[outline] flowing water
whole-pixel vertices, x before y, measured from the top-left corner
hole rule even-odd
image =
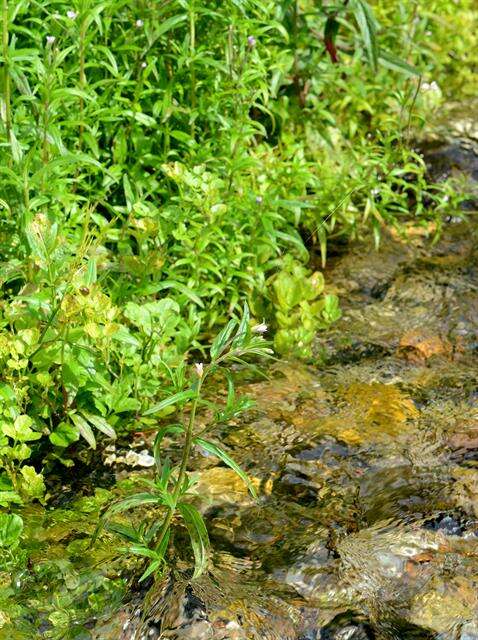
[[[29,527],[33,574],[48,576],[50,594],[37,595],[25,575],[18,575],[17,592],[8,594],[14,607],[25,607],[24,624],[8,630],[1,638],[68,638],[102,640],[176,639],[219,640],[363,640],[376,638],[478,640],[478,250],[475,225],[451,219],[440,242],[434,246],[413,228],[408,242],[386,235],[378,253],[367,243],[357,244],[331,259],[326,277],[342,298],[343,319],[317,339],[315,365],[281,361],[270,370],[268,380],[245,381],[239,390],[257,400],[246,416],[215,435],[258,485],[260,499],[253,500],[233,472],[197,450],[192,464],[200,473],[198,505],[207,519],[213,550],[209,572],[197,581],[188,580],[187,539],[174,540],[179,559],[173,572],[148,593],[126,587],[115,563],[118,550],[101,545],[89,551],[88,544],[98,509],[112,498],[107,487],[115,480],[127,489],[130,476],[126,463],[99,473],[93,483],[106,487],[75,501],[75,510],[63,508],[59,497],[54,511],[32,510]],[[125,576],[137,562],[137,558],[120,565]],[[81,611],[97,611],[93,619],[85,619]],[[118,452],[109,454],[109,462],[118,462]]]

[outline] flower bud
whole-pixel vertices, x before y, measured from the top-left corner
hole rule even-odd
[[[194,365],[195,371],[198,377],[200,378],[203,376],[204,368],[204,367],[203,363],[195,363]]]
[[[267,332],[268,328],[266,324],[265,323],[261,323],[252,327],[251,331],[254,333],[263,334]]]

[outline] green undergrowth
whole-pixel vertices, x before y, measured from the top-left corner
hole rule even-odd
[[[10,550],[2,575],[12,572],[12,562],[28,573],[28,554],[20,542],[30,539],[23,510],[47,508],[58,489],[49,479],[74,466],[87,447],[93,449],[115,437],[129,438],[133,432],[154,430],[175,408],[160,404],[175,391],[169,373],[208,356],[205,344],[249,303],[251,326],[268,326],[277,353],[308,358],[313,337],[340,317],[339,300],[328,291],[321,272],[308,268],[311,262],[324,265],[331,245],[370,234],[378,247],[383,230],[421,224],[433,239],[459,199],[452,183],[430,184],[422,158],[413,149],[413,138],[423,132],[447,99],[470,95],[478,57],[472,41],[477,12],[471,0],[416,2],[336,2],[245,0],[156,2],[100,0],[2,0],[0,171],[0,369],[0,494],[1,516],[16,515],[0,521],[0,546]],[[7,600],[10,587],[2,577]]]

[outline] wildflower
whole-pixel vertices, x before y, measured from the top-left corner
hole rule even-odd
[[[252,36],[248,36],[247,40],[249,47],[253,48],[256,44],[256,39],[255,37],[251,35]]]
[[[194,365],[197,376],[200,378],[203,376],[204,368],[204,367],[203,363],[199,362],[200,363],[195,363]]]
[[[261,323],[252,327],[251,331],[254,333],[263,334],[267,332],[268,328],[266,324],[265,323]]]
[[[135,23],[135,25],[138,29],[139,28],[143,27],[144,23],[142,19],[137,19]]]
[[[259,195],[257,196],[256,196],[255,200],[257,204],[261,204],[263,201],[263,197]]]
[[[147,63],[143,61],[141,64],[141,66],[143,69],[147,67]]]
[[[56,38],[57,37],[53,36],[50,35],[46,37],[46,41],[48,45],[52,45],[55,42]]]
[[[74,20],[77,18],[77,12],[73,10],[68,10],[66,14],[69,19]]]
[[[422,90],[426,92],[427,91],[429,91],[435,93],[441,93],[441,91],[436,81],[432,81],[431,83],[424,82],[422,85]]]

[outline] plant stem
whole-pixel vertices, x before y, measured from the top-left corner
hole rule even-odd
[[[194,139],[195,131],[195,116],[194,111],[196,107],[196,74],[194,58],[196,46],[196,28],[195,21],[194,0],[190,0],[189,22],[190,32],[190,54],[191,58],[190,65],[191,99],[192,118],[191,125],[191,135]]]
[[[298,0],[293,3],[293,14],[292,18],[293,22],[293,36],[294,48],[293,71],[293,79],[296,92],[298,100],[300,101],[301,90],[300,83],[298,64],[298,17],[299,11]]]
[[[2,7],[2,48],[4,68],[4,91],[5,113],[4,112],[6,134],[8,143],[11,144],[11,103],[10,80],[9,41],[9,30],[8,7],[8,0],[3,0]]]
[[[86,28],[86,16],[82,22],[80,29],[79,40],[79,63],[80,67],[79,72],[79,78],[80,90],[83,92],[86,86],[85,61],[85,50]],[[80,116],[79,139],[79,148],[82,149],[82,143],[84,126],[83,122],[84,102],[83,97],[80,95]]]
[[[168,530],[175,512],[178,499],[185,477],[193,440],[193,431],[200,394],[202,384],[208,372],[204,372],[203,376],[199,379],[197,391],[192,406],[188,424],[179,473],[173,491],[173,506],[169,509],[161,529],[155,549],[159,549]]]

